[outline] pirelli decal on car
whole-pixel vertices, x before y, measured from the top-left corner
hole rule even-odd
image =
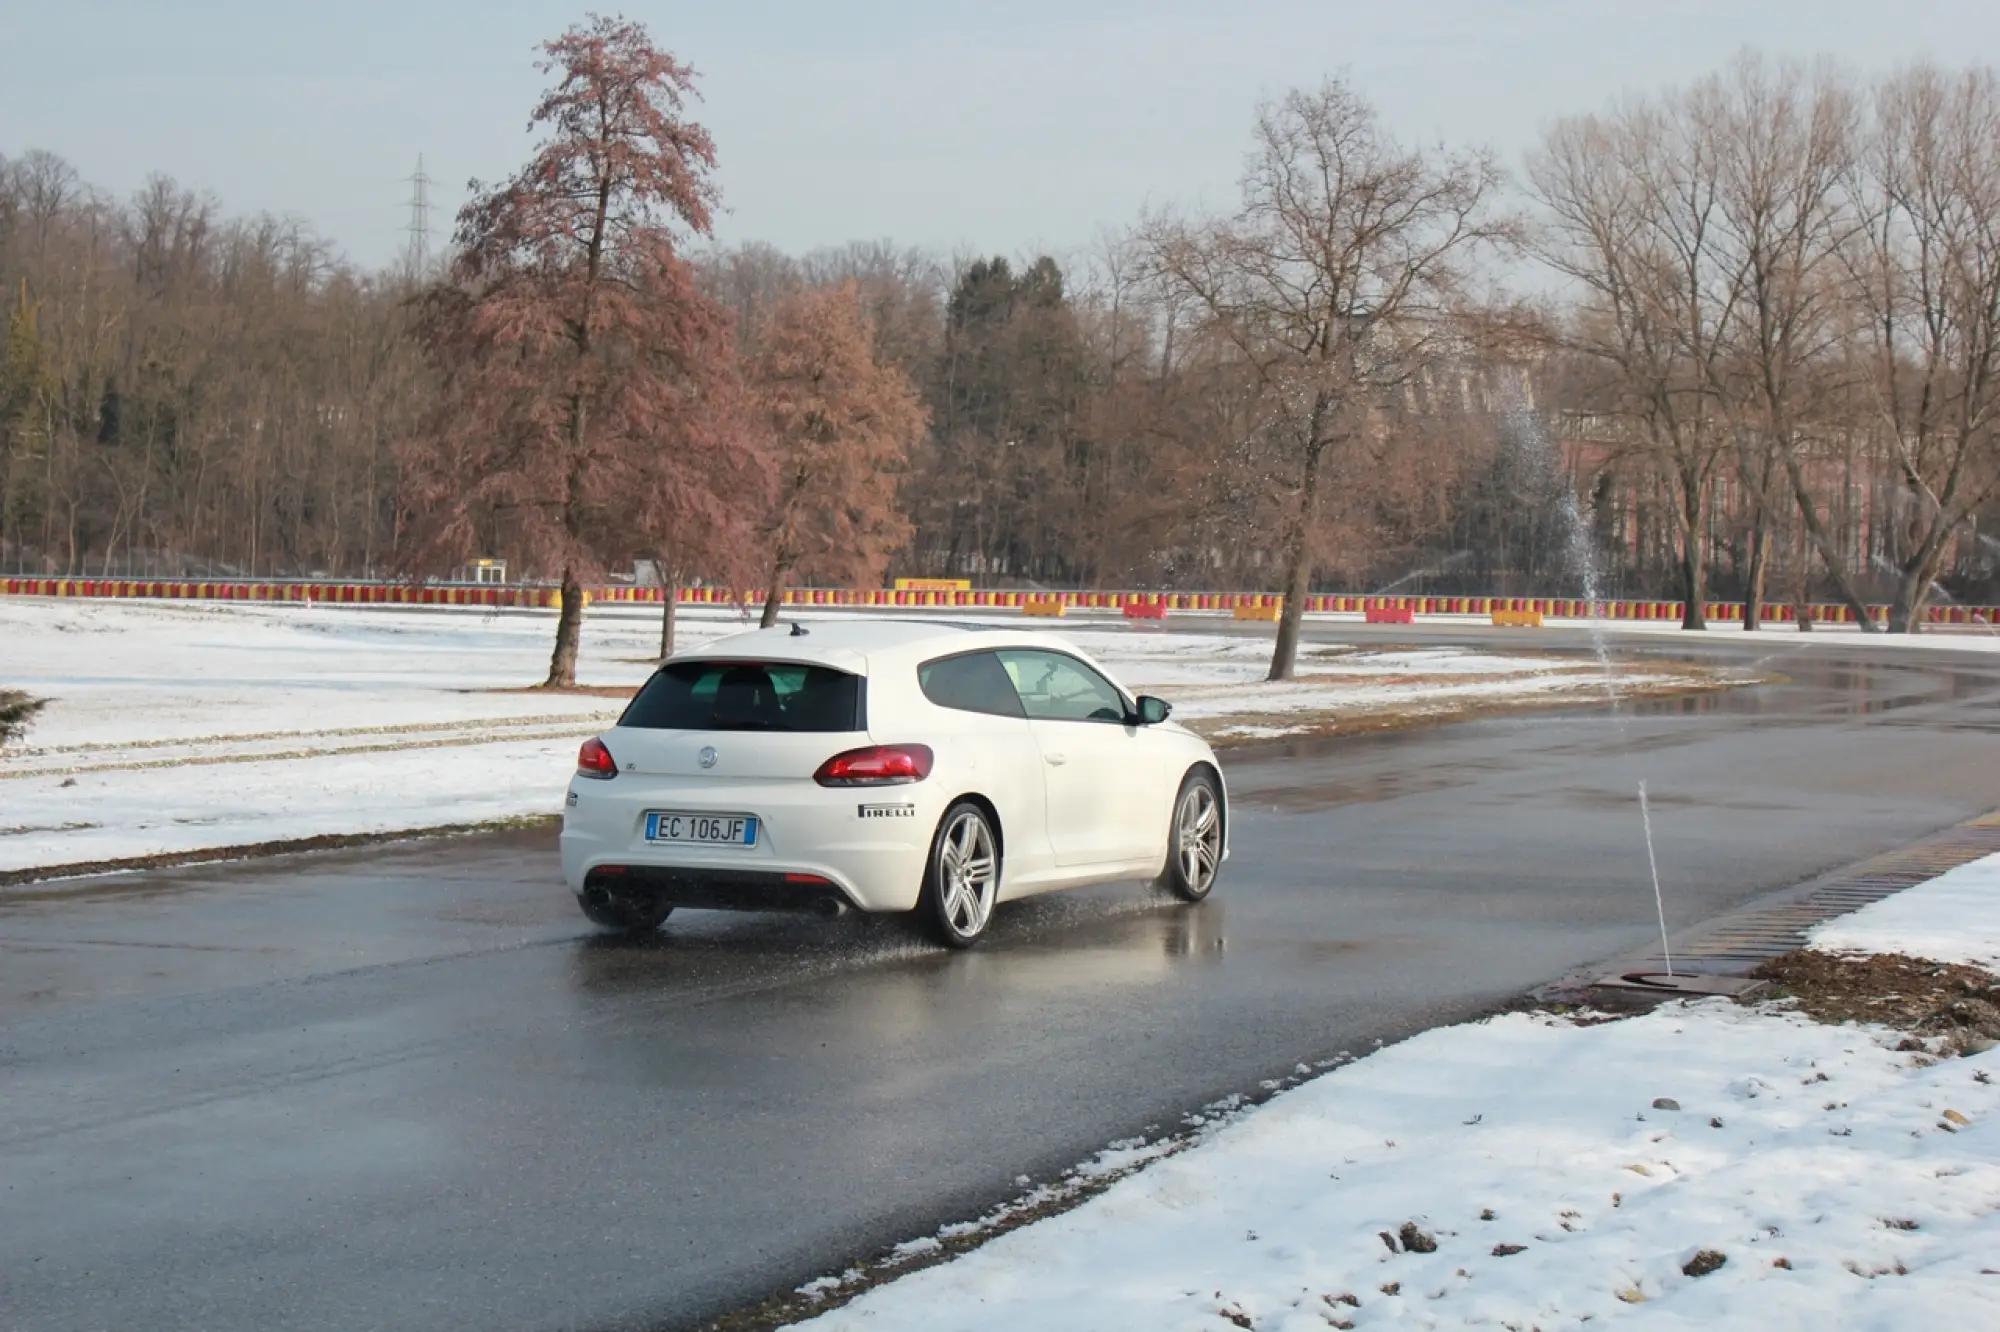
[[[860,819],[913,818],[916,812],[914,803],[878,803],[857,805],[857,814]]]

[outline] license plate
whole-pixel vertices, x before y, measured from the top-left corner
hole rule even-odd
[[[648,841],[720,845],[755,846],[758,830],[756,816],[665,811],[646,814],[646,837]]]

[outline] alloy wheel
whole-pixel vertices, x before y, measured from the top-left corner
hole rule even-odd
[[[951,823],[940,840],[938,858],[940,901],[944,923],[957,937],[969,939],[982,933],[992,913],[997,887],[997,861],[993,835],[984,817],[975,810],[964,810]]]
[[[1185,790],[1177,810],[1175,852],[1181,877],[1189,895],[1198,896],[1206,892],[1213,883],[1220,860],[1222,831],[1219,805],[1212,789],[1205,782],[1195,782]]]

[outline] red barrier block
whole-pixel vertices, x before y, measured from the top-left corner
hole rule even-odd
[[[1407,608],[1378,607],[1364,611],[1364,623],[1407,624],[1414,624],[1415,612]]]
[[[1135,602],[1127,601],[1122,608],[1124,617],[1130,619],[1154,619],[1163,620],[1167,618],[1168,608],[1164,602]]]

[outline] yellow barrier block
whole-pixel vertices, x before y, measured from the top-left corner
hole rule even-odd
[[[1543,614],[1538,611],[1529,610],[1519,611],[1495,609],[1491,613],[1492,624],[1497,627],[1528,627],[1539,628],[1543,627]]]
[[[1278,605],[1266,606],[1239,604],[1233,610],[1233,620],[1244,621],[1277,622],[1281,619],[1282,607]]]
[[[1024,601],[1021,606],[1022,613],[1027,616],[1048,617],[1062,617],[1066,615],[1066,606],[1062,601],[1050,599],[1035,599]]]

